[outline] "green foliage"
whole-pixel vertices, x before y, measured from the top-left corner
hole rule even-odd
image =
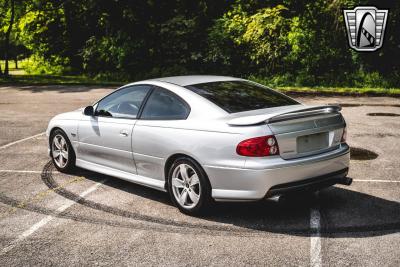
[[[66,66],[68,66],[68,59],[57,56],[53,56],[50,58],[44,58],[38,55],[34,54],[27,59],[22,62],[21,66],[25,71],[28,74],[38,75],[39,74],[56,75],[60,75],[66,73]]]
[[[50,2],[43,2],[43,6],[40,8],[49,9],[45,12],[36,9],[32,6],[28,6],[27,9],[30,12],[26,12],[17,22],[18,29],[20,33],[19,38],[32,53],[32,54],[27,65],[27,72],[31,73],[54,74],[59,74],[65,72],[69,69],[70,60],[66,56],[65,38],[63,36],[65,22],[63,9],[54,7]]]
[[[278,5],[274,7],[267,7],[259,9],[253,15],[243,10],[242,5],[238,4],[229,11],[220,19],[216,23],[209,33],[209,37],[212,49],[209,56],[214,61],[220,61],[236,67],[238,66],[230,61],[232,56],[226,53],[232,53],[232,50],[225,51],[226,46],[221,46],[221,44],[231,44],[237,52],[233,54],[233,57],[242,58],[241,63],[246,65],[250,64],[254,69],[264,70],[268,73],[278,70],[284,54],[287,49],[287,37],[290,23],[290,19],[285,18],[282,13],[288,9],[282,5]]]
[[[269,64],[273,68],[275,64],[281,61],[281,58],[286,49],[286,40],[288,32],[288,24],[289,20],[283,17],[281,13],[288,9],[283,6],[279,5],[272,8],[265,8],[261,9],[256,13],[245,20],[246,29],[242,37],[238,39],[249,45],[251,49],[250,55],[250,59],[254,61],[258,64],[262,63]]]
[[[94,79],[86,76],[76,75],[71,76],[65,75],[42,75],[44,74],[37,75],[33,75],[22,74],[18,75],[13,75],[9,77],[4,77],[0,78],[0,84],[11,84],[16,85],[14,84],[25,85],[89,85],[110,86],[117,87],[122,85],[127,82],[115,81],[110,81]],[[66,90],[70,90],[67,87]]]
[[[83,1],[35,0],[24,1],[16,0],[16,15],[10,41],[9,55],[13,58],[30,58],[24,65],[29,74],[68,74],[87,75],[102,80],[119,80],[123,81],[162,76],[189,74],[220,74],[261,79],[274,86],[305,86],[400,87],[400,36],[398,32],[400,25],[400,1],[333,0],[329,1],[321,0],[268,0],[264,1],[248,0],[222,1],[209,0],[191,1],[131,1],[111,0],[105,1],[87,0]],[[390,8],[384,47],[375,53],[358,53],[349,48],[341,9],[354,7],[362,4]],[[5,32],[9,27],[10,5],[0,4],[0,60],[3,56]]]
[[[359,71],[353,75],[354,83],[355,87],[362,87],[383,88],[387,87],[386,88],[390,87],[390,82],[384,79],[380,73],[376,71],[367,73],[360,71]]]
[[[294,86],[298,87],[307,86],[314,86],[318,83],[318,86],[329,87],[335,87],[374,88],[394,88],[399,81],[392,81],[383,77],[379,72],[369,72],[357,71],[357,72],[344,75],[346,74],[341,75],[339,80],[336,76],[330,79],[325,76],[325,80],[316,81],[314,76],[311,76],[306,73],[299,73],[295,75],[287,73],[281,75],[265,76],[257,76],[253,75],[249,76],[249,79],[254,80],[272,87],[287,87]]]
[[[110,66],[114,67],[116,71],[121,71],[125,67],[124,64],[126,55],[130,52],[129,42],[122,42],[121,44],[120,38],[113,38],[105,36],[99,39],[93,37],[88,40],[82,52],[83,62],[83,67],[85,71],[91,74],[101,73],[109,70]]]

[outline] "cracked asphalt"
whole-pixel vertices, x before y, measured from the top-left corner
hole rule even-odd
[[[69,175],[57,172],[49,160],[44,132],[51,116],[90,104],[114,89],[82,86],[10,86],[0,88],[0,266],[63,265],[73,266],[82,265],[147,265],[199,266],[210,265],[226,266],[263,265],[319,266],[324,265],[341,266],[345,265],[368,266],[400,266],[400,156],[400,107],[400,99],[384,97],[294,97],[307,104],[341,104],[348,126],[348,142],[352,149],[352,157],[349,176],[355,180],[351,186],[337,186],[323,190],[317,195],[306,198],[285,198],[266,200],[254,203],[218,203],[202,218],[189,217],[180,213],[171,203],[167,194],[97,173],[81,170]]]

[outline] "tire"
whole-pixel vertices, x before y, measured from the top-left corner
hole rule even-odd
[[[53,163],[57,170],[64,173],[70,173],[74,170],[75,166],[76,157],[72,146],[67,136],[61,129],[57,129],[51,133],[50,138],[49,147],[50,145],[50,154]]]
[[[182,157],[175,160],[175,161],[170,168],[168,174],[168,191],[172,201],[181,212],[193,216],[206,213],[205,212],[212,202],[211,195],[211,187],[207,175],[198,163],[192,159],[187,157]]]

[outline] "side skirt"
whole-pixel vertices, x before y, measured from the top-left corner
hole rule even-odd
[[[76,159],[76,166],[89,170],[118,178],[134,183],[142,185],[162,191],[166,193],[165,185],[165,181],[161,181],[159,180],[146,177],[139,175],[126,172],[118,170],[108,167],[100,165],[79,159]]]

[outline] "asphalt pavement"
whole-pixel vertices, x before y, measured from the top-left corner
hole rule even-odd
[[[228,266],[258,265],[335,266],[351,265],[362,266],[400,266],[400,99],[385,97],[303,97],[296,99],[308,104],[341,104],[348,127],[348,142],[353,150],[349,175],[354,181],[351,186],[335,186],[306,198],[292,197],[278,198],[251,203],[218,203],[202,218],[189,217],[180,213],[172,204],[167,194],[97,173],[81,170],[69,175],[57,172],[47,155],[47,147],[44,132],[51,116],[88,105],[114,89],[82,86],[11,86],[0,88],[0,266],[63,265],[73,266],[80,265],[147,265],[200,266],[209,265]]]

